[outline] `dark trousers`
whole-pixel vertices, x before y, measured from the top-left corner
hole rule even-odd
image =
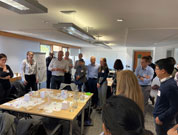
[[[92,98],[92,105],[97,105],[98,101],[98,96],[97,83],[97,79],[93,78],[89,78],[88,81],[88,92],[90,92],[94,94]]]
[[[64,78],[63,76],[52,76],[51,79],[51,89],[59,89],[61,84],[62,82],[63,84]]]
[[[51,75],[52,76],[50,71],[47,71],[47,75],[46,88],[50,88],[51,79]]]
[[[78,87],[78,89],[81,93],[82,90],[83,82],[79,81],[75,81],[75,83]]]
[[[160,125],[162,126],[156,124],[156,134],[159,135],[167,135],[167,131],[175,125],[175,122],[173,121],[171,122],[166,122],[162,124],[164,125]]]
[[[71,82],[71,73],[65,73],[64,78],[64,83],[70,84]]]
[[[31,89],[36,91],[37,89],[36,76],[37,75],[25,75],[25,80],[28,82],[26,86],[25,85],[25,89],[26,89],[28,93],[30,91],[30,87]]]

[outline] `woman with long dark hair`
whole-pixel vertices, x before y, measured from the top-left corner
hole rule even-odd
[[[1,53],[0,56],[0,93],[1,91],[0,97],[1,99],[4,98],[8,97],[10,93],[10,90],[11,86],[10,81],[9,79],[13,77],[13,72],[10,67],[9,65],[6,65],[7,57],[5,54]]]

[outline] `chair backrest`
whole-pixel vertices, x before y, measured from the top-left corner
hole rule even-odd
[[[70,90],[68,91],[78,90],[78,88],[76,84],[74,83],[69,84],[63,83],[61,83],[61,85],[60,89],[63,90]]]

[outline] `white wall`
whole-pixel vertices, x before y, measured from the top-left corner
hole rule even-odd
[[[84,59],[86,63],[86,65],[90,63],[90,58],[91,56],[95,56],[96,58],[97,63],[99,64],[100,58],[105,57],[107,60],[108,65],[110,69],[113,69],[113,66],[116,59],[121,59],[125,68],[126,64],[126,49],[127,51],[126,47],[117,47],[116,49],[116,47],[112,49],[107,49],[95,47],[90,48],[86,47],[88,48],[82,48],[81,51],[83,53]]]
[[[13,71],[14,72],[20,72],[20,68],[22,60],[26,57],[26,52],[29,51],[40,52],[40,43],[38,42],[36,42],[24,40],[13,38],[6,37],[2,36],[0,36],[0,53],[4,53],[6,54],[8,59],[7,64],[9,64]]]

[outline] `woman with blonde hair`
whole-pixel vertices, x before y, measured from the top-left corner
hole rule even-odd
[[[140,87],[138,83],[138,81],[135,75],[132,71],[128,70],[125,70],[118,72],[117,77],[117,84],[116,95],[122,95],[134,101],[135,101],[136,104],[140,107],[143,112],[144,112],[144,100],[142,92]]]
[[[28,51],[26,55],[27,55],[26,60],[25,58],[22,62],[21,72],[22,70],[22,80],[23,80],[26,87],[27,92],[29,92],[31,87],[32,90],[37,90],[38,77],[37,72],[37,64],[35,60],[33,59],[34,53],[30,51]]]

